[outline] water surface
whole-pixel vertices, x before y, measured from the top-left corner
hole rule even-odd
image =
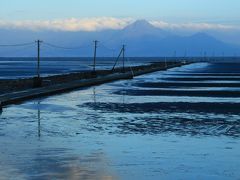
[[[201,96],[201,93],[194,96],[180,95],[173,96],[167,94],[163,96],[151,94],[155,91],[161,91],[161,87],[152,87],[152,83],[159,84],[166,82],[175,85],[164,87],[170,91],[175,91],[175,88],[187,90],[182,81],[170,79],[183,73],[198,73],[229,73],[215,70],[214,66],[219,70],[223,66],[227,67],[227,64],[209,64],[203,63],[172,69],[166,72],[159,72],[137,77],[133,80],[119,81],[99,86],[79,90],[64,94],[34,100],[4,108],[0,118],[0,177],[6,179],[44,179],[152,179],[239,179],[240,175],[240,97],[209,96]],[[211,82],[216,83],[220,81],[204,80],[199,82],[192,91],[198,92],[204,90],[208,90],[209,86],[200,87],[201,83]],[[225,87],[224,91],[231,91],[238,92],[239,88]],[[231,79],[220,82],[223,84],[230,83],[239,83]],[[144,90],[147,94],[132,93]],[[232,71],[230,65],[228,71]]]

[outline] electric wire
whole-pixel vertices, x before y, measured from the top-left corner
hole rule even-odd
[[[35,42],[30,42],[28,43],[14,44],[0,44],[0,47],[16,47],[23,46],[27,46],[35,44]]]
[[[61,49],[71,50],[76,49],[81,49],[89,47],[90,46],[79,46],[73,47],[59,46],[51,43],[43,42],[43,44],[44,44],[51,47]]]

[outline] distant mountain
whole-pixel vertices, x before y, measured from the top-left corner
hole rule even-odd
[[[166,37],[171,35],[171,34],[152,25],[147,21],[145,20],[139,20],[131,24],[126,27],[121,31],[120,32],[122,39],[127,38],[125,39],[134,38],[151,37],[165,38]]]
[[[235,53],[240,51],[240,47],[222,42],[205,33],[198,33],[191,36],[178,36],[156,27],[144,20],[139,20],[131,24],[120,30],[108,30],[92,32],[86,32],[82,31],[76,32],[50,31],[2,30],[0,28],[0,44],[11,44],[25,42],[32,42],[38,39],[60,46],[69,46],[67,47],[84,46],[79,49],[71,49],[57,48],[52,46],[42,45],[42,56],[92,56],[93,50],[93,40],[99,40],[98,51],[99,56],[112,56],[117,54],[120,49],[121,45],[125,44],[127,48],[127,56],[173,56],[176,50],[177,56],[184,56],[186,53],[190,56],[201,56],[205,51],[207,55],[222,55],[223,51],[227,55],[232,55]],[[6,48],[0,47],[0,56],[36,56],[36,47],[28,48]],[[117,49],[114,51],[111,49]]]

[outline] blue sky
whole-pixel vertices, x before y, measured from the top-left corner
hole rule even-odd
[[[147,19],[149,20],[158,19],[177,22],[211,22],[236,24],[240,16],[239,10],[240,6],[240,0],[120,0],[49,0],[0,0],[0,18],[6,20],[46,20],[70,18],[106,17],[124,18],[129,17],[137,19]]]
[[[87,31],[93,31],[107,29],[121,29],[138,19],[145,19],[155,26],[164,29],[190,32],[197,31],[207,31],[211,30],[240,32],[240,15],[239,11],[240,5],[240,0],[120,0],[37,0],[0,0],[0,28],[29,29],[33,30],[78,31],[82,30]]]

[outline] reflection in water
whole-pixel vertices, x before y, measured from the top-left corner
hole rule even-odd
[[[26,165],[24,171],[30,171],[26,173],[31,175],[31,179],[84,179],[88,180],[97,179],[101,180],[108,179],[113,179],[112,175],[108,174],[104,171],[104,157],[102,153],[94,153],[90,154],[85,157],[73,156],[65,155],[68,150],[64,149],[47,149],[44,151],[38,151],[33,160],[33,164],[30,166]],[[34,171],[32,172],[32,168]]]
[[[120,81],[78,91],[54,96],[37,101],[32,101],[19,105],[6,108],[0,118],[0,178],[7,179],[21,179],[174,179],[178,177],[182,179],[191,179],[195,177],[202,179],[237,179],[240,175],[239,167],[240,145],[240,121],[239,98],[213,98],[209,92],[206,98],[197,96],[193,98],[182,96],[167,96],[154,95],[150,93],[161,91],[163,85],[168,91],[175,90],[175,81],[169,80],[163,84],[158,79],[168,73],[159,72],[138,77],[130,81]],[[208,90],[208,86],[216,86],[216,84],[206,84],[195,82],[196,88],[202,88]],[[170,71],[175,75],[181,71],[186,72],[183,67]],[[177,82],[182,87],[190,87],[187,83]],[[206,69],[206,65],[202,66],[197,65],[197,70]],[[143,97],[140,90],[146,91],[149,95]],[[36,134],[38,134],[40,140],[36,141]],[[136,91],[130,94],[128,89]],[[217,87],[221,87],[221,83],[218,82]]]
[[[38,101],[38,107],[37,105],[38,115],[38,136],[40,139],[41,135],[41,116],[40,105],[40,101]]]
[[[93,101],[95,105],[96,103],[96,87],[94,87],[92,88],[93,92]]]

